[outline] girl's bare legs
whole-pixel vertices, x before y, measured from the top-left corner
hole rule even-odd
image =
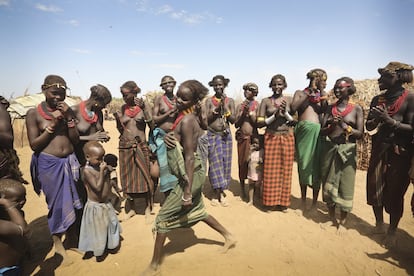
[[[253,183],[249,183],[249,191],[248,189],[249,198],[248,205],[253,205],[253,200],[254,196],[255,186],[256,185],[254,181]]]

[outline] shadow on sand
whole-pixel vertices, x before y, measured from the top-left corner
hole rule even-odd
[[[191,228],[179,228],[169,232],[168,231],[167,236],[169,241],[164,247],[163,252],[164,252],[163,256],[171,255],[178,252],[184,252],[188,248],[197,244],[201,244],[216,245],[223,246],[224,244],[223,242],[207,239],[201,238],[201,239],[196,236],[194,230]]]
[[[402,269],[406,270],[407,275],[414,275],[414,254],[410,251],[414,246],[414,238],[404,230],[398,228],[397,232],[398,246],[392,249],[388,249],[386,253],[366,252],[366,255],[371,258],[390,263]],[[374,226],[351,212],[348,215],[347,224],[346,222],[347,229],[352,229],[357,231],[361,235],[369,238],[382,246],[382,244],[386,234],[374,234],[373,232]],[[317,223],[323,223],[329,221],[328,210],[325,203],[318,201],[316,211],[312,212],[303,212],[304,217]],[[294,210],[299,210],[301,205],[301,199],[291,196],[291,204],[290,208]],[[310,206],[310,202],[308,198],[307,206]]]
[[[61,263],[63,259],[58,255],[56,255],[46,260],[47,255],[51,250],[53,246],[53,242],[48,226],[47,216],[42,216],[32,221],[29,225],[31,229],[32,234],[29,240],[30,248],[30,256],[24,260],[23,264],[23,275],[54,275],[54,271]],[[38,266],[41,269],[35,272],[34,272]]]
[[[414,246],[414,237],[402,229],[397,230],[398,247],[394,249],[388,249],[386,253],[366,252],[368,257],[390,263],[406,271],[408,275],[414,275],[414,254],[410,251]],[[386,235],[373,234],[373,230],[374,226],[352,213],[348,214],[347,228],[356,230],[359,234],[367,237],[381,245]],[[325,203],[321,201],[318,201],[316,207],[316,211],[303,213],[304,218],[314,221],[316,223],[324,223],[329,221],[328,210]],[[238,180],[232,179],[229,189],[225,192],[229,192],[233,193],[234,197],[240,197],[241,193],[240,188],[240,184]],[[207,200],[212,200],[213,191],[207,176],[203,189],[203,193]],[[291,204],[289,208],[295,211],[301,211],[301,199],[291,196]],[[254,205],[257,209],[263,212],[269,211],[270,210],[264,207],[258,198],[255,198]],[[189,243],[188,246],[181,246],[182,250],[200,241],[191,239],[190,243],[182,240],[184,239],[177,239],[186,244]],[[311,200],[307,198],[307,206],[311,206]],[[197,239],[195,236],[193,238]]]

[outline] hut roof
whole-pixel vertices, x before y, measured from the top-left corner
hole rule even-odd
[[[12,99],[9,100],[10,104],[8,110],[12,118],[21,118],[25,117],[28,110],[36,106],[40,103],[45,100],[44,94],[42,93],[37,93],[39,94],[28,95],[19,97]],[[80,97],[66,96],[65,102],[70,106],[71,106],[75,105],[81,101]]]

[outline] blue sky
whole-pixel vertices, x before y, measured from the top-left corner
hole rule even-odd
[[[63,0],[59,1],[29,0],[0,0],[0,94],[7,98],[21,96],[25,92],[38,93],[46,74],[58,74],[65,78],[72,93],[85,99],[89,96],[91,86],[98,83],[107,86],[115,97],[120,97],[119,86],[126,81],[134,79],[144,92],[158,90],[161,77],[167,74],[173,76],[179,83],[188,79],[197,79],[206,85],[215,74],[222,74],[230,79],[227,95],[241,99],[242,84],[255,81],[259,87],[259,99],[272,94],[267,84],[274,74],[280,73],[286,76],[288,84],[287,94],[303,88],[308,84],[305,73],[314,68],[324,68],[328,74],[328,88],[332,88],[335,79],[348,75],[356,80],[378,78],[377,69],[394,60],[414,64],[414,48],[413,23],[414,0],[302,0],[279,1],[265,0],[250,1],[220,0],[199,1],[195,0],[171,1],[147,0],[140,1],[126,0]]]

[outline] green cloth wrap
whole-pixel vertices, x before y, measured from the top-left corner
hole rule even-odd
[[[352,210],[354,193],[356,168],[357,164],[357,151],[355,143],[339,144],[340,145],[331,142],[328,137],[321,143],[322,152],[321,165],[321,178],[323,182],[323,201],[327,203],[330,206],[338,206],[342,211],[349,212]]]
[[[185,168],[185,164],[181,146],[178,142],[176,147],[167,151],[168,161],[171,171],[179,180],[178,183],[166,199],[156,218],[153,230],[160,233],[165,233],[177,228],[190,227],[194,225],[198,222],[208,217],[203,200],[202,189],[206,176],[205,169],[203,168],[201,160],[198,154],[195,154],[194,171],[192,189],[192,205],[187,207],[183,208],[182,204],[182,200],[184,184],[183,177],[186,173]]]

